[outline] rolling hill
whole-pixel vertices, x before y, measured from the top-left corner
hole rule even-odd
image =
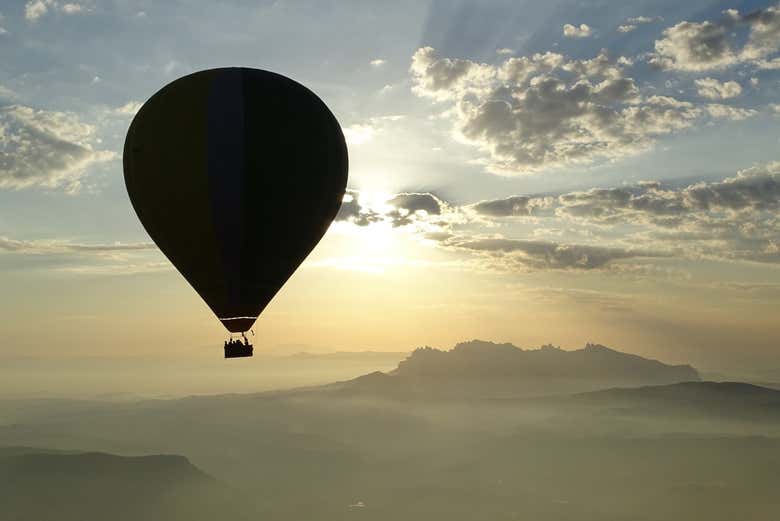
[[[3,521],[52,520],[63,521],[93,519],[132,520],[203,520],[230,517],[234,519],[249,519],[235,501],[235,494],[228,488],[194,466],[183,456],[162,455],[127,457],[95,452],[80,453],[76,452],[48,451],[19,447],[0,448],[0,502]]]

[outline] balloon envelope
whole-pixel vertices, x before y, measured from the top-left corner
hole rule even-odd
[[[283,76],[266,71],[243,68],[223,68],[197,72],[166,85],[142,106],[128,130],[123,156],[125,184],[135,211],[153,240],[231,332],[245,332],[322,237],[337,213],[346,189],[348,164],[346,144],[338,122],[323,102],[307,88]]]

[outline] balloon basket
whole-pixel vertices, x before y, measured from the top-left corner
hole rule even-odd
[[[253,357],[253,345],[245,345],[229,345],[224,348],[224,359],[232,358]]]

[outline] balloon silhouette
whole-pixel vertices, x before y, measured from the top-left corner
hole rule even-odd
[[[231,332],[245,332],[323,236],[340,208],[347,182],[348,160],[345,139],[336,118],[315,94],[302,85],[277,73],[247,68],[224,68],[201,71],[175,80],[153,95],[141,108],[130,125],[125,142],[123,160],[125,184],[137,216],[153,240]]]

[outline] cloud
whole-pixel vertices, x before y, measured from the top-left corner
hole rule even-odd
[[[663,38],[654,42],[655,51],[651,56],[650,63],[665,69],[697,72],[723,69],[742,63],[752,63],[760,67],[772,65],[764,59],[780,49],[780,5],[775,5],[743,15],[733,9],[724,12],[726,16],[722,20],[698,22],[683,21],[663,31]],[[746,27],[747,34],[743,41],[732,36],[733,31]]]
[[[36,22],[50,11],[56,11],[61,12],[67,15],[71,15],[81,13],[87,10],[85,6],[81,4],[72,2],[62,3],[56,0],[30,0],[25,5],[25,17],[28,22]]]
[[[719,183],[698,183],[690,186],[681,191],[683,197],[689,207],[701,210],[726,210],[736,212],[743,212],[776,211],[780,210],[780,162],[775,162],[764,165],[757,166],[739,171],[736,177],[729,178]]]
[[[496,269],[512,271],[523,270],[590,270],[605,269],[611,262],[622,259],[642,257],[657,257],[666,255],[664,253],[587,245],[565,244],[554,242],[506,238],[502,237],[469,237],[455,236],[445,240],[442,244],[445,248],[479,254],[488,265]]]
[[[515,217],[519,216],[524,217],[531,216],[536,209],[549,207],[553,201],[551,197],[512,196],[504,199],[488,200],[480,201],[469,206],[474,212],[481,216],[497,218],[506,217]]]
[[[441,218],[443,213],[448,210],[448,205],[443,201],[431,193],[401,193],[386,201],[393,209],[385,214],[387,218],[393,227],[398,227],[412,225],[418,225],[424,230],[436,229],[445,223]]]
[[[559,270],[606,270],[622,276],[679,278],[681,274],[668,267],[659,268],[651,262],[616,262],[641,258],[716,259],[780,264],[780,161],[741,170],[734,176],[718,182],[703,182],[672,188],[656,181],[646,181],[633,186],[601,188],[563,193],[556,197],[520,195],[455,206],[430,193],[403,193],[373,201],[362,201],[358,192],[350,191],[337,220],[363,227],[379,223],[400,227],[451,252],[468,255],[466,263],[496,271]],[[525,237],[486,236],[474,233],[478,226],[489,225],[491,219],[534,217],[534,229]]]
[[[48,11],[50,2],[43,0],[33,0],[28,2],[25,6],[25,18],[29,21],[35,22]]]
[[[579,24],[579,27],[571,24],[565,24],[563,27],[563,35],[568,38],[585,38],[591,36],[593,32],[592,28],[586,24]]]
[[[385,59],[377,58],[375,59],[374,59],[369,62],[371,66],[376,67],[380,67],[386,64],[387,62]]]
[[[393,114],[381,116],[373,117],[364,122],[353,124],[342,129],[345,137],[346,142],[350,145],[361,145],[369,142],[379,133],[383,131],[389,125],[400,120],[404,119],[404,115]]]
[[[67,14],[75,14],[83,11],[83,6],[79,4],[73,3],[67,3],[62,5],[62,11]]]
[[[380,222],[384,219],[381,214],[369,208],[362,206],[359,201],[360,193],[354,190],[348,190],[343,201],[335,220],[343,222],[348,222],[361,227],[367,226],[374,223]]]
[[[14,239],[4,236],[0,236],[0,252],[33,255],[62,254],[105,254],[121,252],[157,249],[153,242],[132,243],[94,244],[85,244],[59,240],[22,240]]]
[[[456,211],[445,202],[433,194],[408,192],[400,193],[380,201],[365,201],[360,191],[348,190],[346,197],[336,218],[337,221],[347,222],[360,226],[367,226],[377,223],[384,223],[389,224],[396,228],[405,226],[414,225],[422,231],[429,232],[437,231],[449,222],[456,220],[454,215]]]
[[[414,77],[416,84],[413,89],[418,95],[432,97],[440,101],[452,99],[456,99],[459,95],[467,93],[484,93],[496,76],[496,70],[489,65],[476,63],[469,60],[441,58],[436,50],[431,47],[425,47],[417,50],[413,56],[410,69]]]
[[[82,243],[57,239],[35,240],[23,240],[0,236],[0,266],[6,269],[44,269],[51,272],[81,275],[129,275],[172,270],[172,265],[164,259],[160,260],[160,256],[156,246],[150,242],[124,243]],[[150,259],[150,252],[156,258]]]
[[[622,33],[626,33],[634,31],[637,27],[636,25],[632,24],[624,24],[626,25],[622,25],[618,26],[617,31]]]
[[[735,177],[712,183],[698,183],[679,189],[664,188],[660,183],[650,183],[628,188],[595,189],[559,195],[555,215],[585,224],[636,228],[633,238],[645,244],[657,243],[658,247],[677,251],[679,257],[706,257],[776,263],[780,261],[780,161],[740,170]]]
[[[663,20],[663,17],[659,16],[652,16],[654,17],[646,16],[639,16],[635,17],[631,17],[627,18],[626,22],[633,24],[647,24]]]
[[[173,267],[170,262],[164,261],[152,261],[137,263],[119,262],[107,264],[84,265],[70,266],[64,266],[54,269],[58,272],[76,275],[97,276],[124,276],[172,271]]]
[[[698,118],[709,113],[690,103],[666,96],[643,96],[633,79],[624,75],[623,67],[632,63],[626,59],[612,60],[604,50],[590,60],[570,60],[559,54],[550,52],[530,56],[512,57],[495,66],[459,59],[441,58],[434,49],[427,47],[418,50],[413,56],[411,70],[415,94],[441,102],[450,102],[452,107],[444,113],[452,120],[456,138],[482,150],[488,157],[482,160],[491,172],[507,175],[530,173],[545,168],[632,155],[649,147],[655,138],[692,126]]]
[[[346,142],[350,145],[361,145],[369,141],[374,137],[375,129],[371,124],[355,124],[343,129]]]
[[[702,71],[723,68],[736,62],[736,58],[727,37],[727,31],[724,26],[708,21],[701,23],[684,21],[665,30],[663,39],[655,41],[655,53],[649,62],[663,68],[690,71]]]
[[[398,209],[411,213],[424,212],[429,215],[441,215],[442,209],[445,204],[442,200],[430,193],[401,193],[388,200],[387,204],[394,206]]]
[[[114,114],[129,116],[134,116],[138,112],[144,103],[132,100],[119,107],[113,110]]]
[[[713,100],[719,100],[732,98],[740,95],[742,91],[740,84],[735,81],[720,82],[715,79],[707,77],[707,78],[698,79],[694,81],[699,95],[705,98]]]
[[[501,55],[513,55],[515,52],[515,50],[510,48],[500,48],[496,49],[496,54]]]
[[[705,108],[711,117],[718,119],[739,120],[743,120],[758,114],[757,110],[751,109],[739,108],[721,104],[708,104]]]
[[[7,103],[11,102],[17,99],[18,95],[12,90],[0,84],[0,106],[2,106],[4,102]]]
[[[738,172],[737,176],[713,183],[697,183],[678,190],[664,189],[660,183],[647,182],[635,187],[623,188],[594,189],[559,195],[556,213],[560,216],[583,218],[599,223],[636,222],[646,222],[657,217],[678,216],[704,211],[756,212],[780,210],[780,162],[749,168]],[[664,220],[652,222],[663,224]]]
[[[69,191],[77,191],[81,179],[88,168],[97,163],[115,158],[115,153],[94,150],[92,146],[94,127],[79,120],[74,114],[40,110],[20,105],[0,106],[0,188],[19,189],[37,186],[52,188],[62,187]]]

